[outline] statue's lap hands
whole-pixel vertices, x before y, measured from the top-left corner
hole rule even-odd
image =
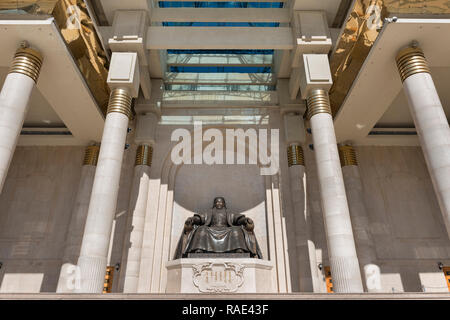
[[[189,232],[193,229],[194,219],[191,217],[190,217],[186,219],[184,227],[184,230],[186,233]]]
[[[193,226],[201,224],[201,220],[200,217],[199,217],[195,215],[195,216],[187,218],[185,222],[184,229],[185,233],[187,233],[193,230]]]
[[[253,231],[254,229],[254,223],[252,219],[248,218],[247,217],[245,221],[244,228],[248,231]]]

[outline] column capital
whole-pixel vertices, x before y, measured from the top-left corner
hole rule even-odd
[[[36,50],[29,47],[20,47],[16,52],[12,63],[10,68],[9,73],[19,73],[25,75],[29,77],[36,83],[39,76],[40,70],[42,64],[43,58],[41,54]]]
[[[292,144],[287,147],[288,166],[291,167],[291,166],[298,165],[305,166],[303,150],[301,146],[297,144]]]
[[[132,116],[131,109],[132,96],[127,89],[117,88],[111,91],[108,105],[107,114],[114,112],[121,113],[125,115],[129,118]]]
[[[423,52],[421,48],[417,46],[409,46],[400,50],[396,57],[396,61],[398,69],[402,82],[403,82],[409,77],[417,73],[430,73],[429,67]]]
[[[347,166],[355,165],[356,167],[358,164],[356,154],[356,152],[353,146],[347,145],[338,145],[339,156],[341,164],[342,167]]]
[[[145,144],[138,146],[136,153],[135,166],[140,165],[144,165],[151,166],[152,160],[153,151],[153,147],[149,145]]]
[[[85,152],[83,163],[83,165],[89,165],[96,166],[97,164],[100,147],[101,146],[95,145],[90,146],[86,147]]]
[[[315,89],[309,92],[307,99],[307,119],[309,120],[315,115],[321,113],[327,113],[331,115],[331,108],[328,93],[328,91],[321,89]]]

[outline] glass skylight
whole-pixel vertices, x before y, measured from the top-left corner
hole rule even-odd
[[[173,50],[167,50],[165,81],[165,90],[182,91],[236,91],[240,92],[247,91],[270,91],[275,90],[275,79],[273,75],[273,62],[274,50],[258,50],[246,49],[236,50],[232,49],[224,50],[203,49],[199,50]],[[191,1],[158,1],[159,8],[216,8],[220,11],[220,8],[283,8],[284,2],[270,2],[202,1],[197,2]],[[177,22],[163,21],[161,26],[168,27],[259,27],[275,28],[281,25],[277,22]]]

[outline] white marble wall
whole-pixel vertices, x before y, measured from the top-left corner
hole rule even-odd
[[[4,263],[0,271],[0,292],[54,292],[56,288],[66,236],[66,231],[70,221],[70,216],[78,185],[84,153],[84,147],[18,147],[15,152],[2,194],[0,196],[0,262]]]
[[[446,288],[442,273],[437,266],[438,261],[450,266],[450,245],[420,147],[356,147],[358,156],[371,235],[375,242],[377,262],[381,269],[381,281],[384,292],[413,291],[442,291]],[[0,271],[0,292],[55,292],[63,252],[64,242],[81,170],[84,147],[18,147],[15,153],[0,202],[0,262],[4,263]],[[225,166],[218,170],[203,167],[204,175],[199,173],[200,168],[182,168],[178,170],[174,191],[174,219],[170,222],[168,230],[171,251],[157,259],[170,259],[179,236],[182,220],[194,211],[209,207],[215,193],[222,193],[227,199],[231,209],[247,211],[252,218],[263,214],[259,207],[264,201],[264,183],[252,167],[237,166],[235,171]],[[127,245],[124,233],[127,215],[136,146],[132,144],[125,152],[110,260],[111,266],[121,261]],[[307,213],[311,218],[318,263],[328,266],[327,250],[314,161],[314,152],[305,146],[307,197]],[[281,166],[280,191],[282,217],[286,220],[287,248],[289,255],[289,266],[293,291],[298,291],[298,274],[303,271],[298,268],[295,247],[295,229],[284,145],[281,135],[280,162]],[[155,147],[150,180],[148,211],[154,213],[162,208],[159,200],[164,192],[161,181],[168,153],[171,128],[161,125],[157,132],[158,143]],[[155,216],[148,215],[146,221],[147,233],[143,242],[144,258],[141,263],[142,274],[153,273],[154,256],[150,249],[154,244],[156,231]],[[265,227],[257,226],[257,237],[265,255],[269,248],[262,232]],[[147,292],[152,285],[151,277],[142,277],[141,292]],[[120,271],[114,275],[113,291],[121,292]],[[210,189],[206,183],[225,176],[230,179],[226,185],[212,183]],[[193,197],[191,182],[200,186]],[[236,178],[240,182],[237,190],[230,189],[229,183],[236,185]],[[169,189],[163,198],[171,200]],[[320,291],[326,291],[323,280]]]
[[[450,241],[446,234],[444,224],[427,170],[421,149],[417,147],[356,147],[358,159],[371,235],[375,243],[377,262],[381,269],[382,292],[419,292],[424,287],[429,291],[438,291],[447,290],[443,274],[438,268],[438,261],[450,266]],[[316,177],[316,169],[314,165],[314,152],[305,147],[305,157],[307,170],[308,208],[313,220],[314,239],[317,253],[317,261],[325,266],[329,265],[325,234]],[[322,292],[326,291],[323,276],[322,278]],[[441,285],[435,284],[441,279]]]
[[[434,273],[437,277],[443,274],[437,267],[438,261],[450,265],[450,241],[446,233],[444,223],[426,166],[422,151],[419,147],[359,147],[357,150],[370,226],[370,230],[375,243],[376,254],[381,269],[383,290],[389,292],[396,287],[383,277],[387,274],[393,273],[400,276],[404,291],[421,291],[421,287],[436,287],[435,292],[446,288],[444,279],[439,290],[431,276],[419,276],[424,273]]]

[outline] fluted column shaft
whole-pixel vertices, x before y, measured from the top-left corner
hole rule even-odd
[[[324,90],[315,90],[310,91],[307,103],[307,116],[310,122],[314,147],[321,198],[322,209],[324,217],[330,265],[332,274],[334,291],[338,293],[354,293],[363,292],[362,282],[352,229],[349,211],[337,147],[336,140],[329,102],[328,93]]]
[[[38,78],[42,62],[42,57],[39,52],[30,48],[22,48],[17,50],[8,74],[2,88],[0,95],[0,192],[2,190],[15,149],[28,109],[28,104],[34,85]]]
[[[293,203],[295,227],[295,232],[297,252],[297,257],[299,273],[299,287],[301,292],[314,292],[318,291],[318,277],[315,245],[312,239],[311,222],[306,209],[305,176],[305,166],[302,146],[295,144],[288,145],[288,168],[290,176],[291,197]]]
[[[124,254],[125,264],[123,293],[137,293],[141,259],[141,254],[143,241],[146,211],[149,187],[149,181],[153,148],[148,145],[140,145],[137,150],[133,181],[132,185],[127,223],[127,232],[125,233]]]
[[[132,97],[126,89],[115,89],[111,92],[107,116],[105,122],[98,162],[93,185],[82,243],[78,265],[80,269],[81,281],[81,288],[75,292],[90,293],[102,293],[105,274],[112,227],[115,214],[118,195],[121,170],[129,119],[131,112],[131,103]]]
[[[66,241],[63,258],[63,264],[61,269],[56,292],[61,293],[67,293],[74,292],[76,281],[76,265],[80,252],[82,238],[88,210],[89,204],[95,173],[99,151],[99,146],[89,146],[86,149],[79,183],[75,202],[71,216]]]
[[[403,83],[404,90],[415,125],[433,185],[449,236],[450,236],[450,128],[432,78],[430,72],[427,62],[423,53],[420,48],[414,47],[410,47],[400,51],[397,57],[397,64]]]
[[[379,266],[375,264],[376,256],[375,249],[370,234],[368,217],[364,199],[362,182],[359,171],[356,153],[352,146],[338,146],[341,163],[343,176],[353,229],[355,237],[357,253],[361,269],[365,279],[365,286],[368,292],[380,292],[381,288],[380,270]]]

